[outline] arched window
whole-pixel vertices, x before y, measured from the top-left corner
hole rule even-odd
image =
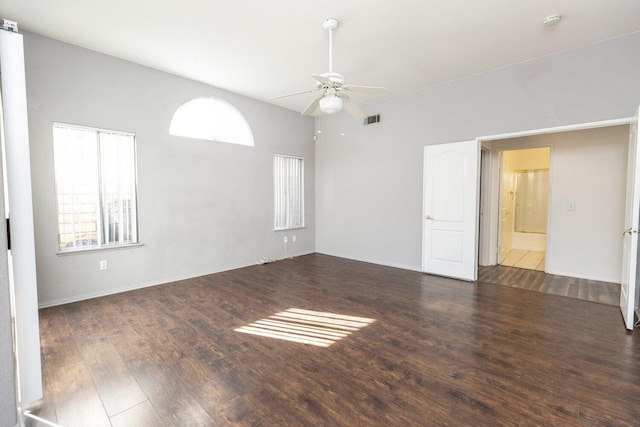
[[[188,101],[178,107],[171,120],[170,131],[171,135],[244,145],[249,146],[254,146],[253,134],[244,116],[231,104],[221,99],[210,97],[200,97]]]

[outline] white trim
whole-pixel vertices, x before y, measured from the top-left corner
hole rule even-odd
[[[576,278],[604,282],[616,284],[620,284],[609,277],[594,276],[574,273],[573,272],[557,271],[548,271],[547,274]]]
[[[357,257],[353,257],[349,255],[342,255],[335,253],[324,252],[316,251],[318,254],[337,257],[355,261],[384,266],[388,267],[395,268],[423,273],[421,267],[414,267],[402,264],[390,263],[373,260],[366,258]]]
[[[135,133],[126,131],[118,131],[110,129],[99,128],[97,127],[85,126],[73,124],[58,122],[53,122],[52,126],[54,127],[67,128],[81,130],[103,133],[111,134],[115,135],[130,136],[135,137],[136,135]]]
[[[478,248],[478,266],[485,266],[489,264],[491,250],[490,243],[490,239],[486,239],[484,235],[486,231],[491,228],[488,222],[491,218],[491,196],[493,189],[491,185],[492,167],[493,167],[491,159],[492,151],[490,147],[486,147],[481,144],[480,151],[480,179],[479,181],[480,189],[478,201],[479,209]]]
[[[84,254],[90,253],[111,251],[118,250],[133,249],[142,247],[145,243],[125,243],[127,244],[109,245],[94,247],[83,248],[77,249],[79,248],[64,250],[60,250],[55,254],[58,256],[64,256]]]
[[[607,127],[630,124],[635,121],[634,117],[628,117],[626,118],[616,119],[594,122],[583,123],[530,130],[500,134],[478,137],[476,139],[482,142],[489,141],[495,141],[503,139],[507,139],[538,135],[544,134],[565,132],[578,130],[593,129],[603,127]]]
[[[273,155],[276,156],[290,158],[295,159],[304,160],[304,157],[295,155],[283,154],[274,152]]]

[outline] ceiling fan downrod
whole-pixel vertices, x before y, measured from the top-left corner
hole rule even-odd
[[[329,73],[333,73],[333,66],[332,68],[333,63],[332,59],[333,35],[334,31],[339,27],[339,21],[333,18],[330,18],[325,20],[323,24],[323,28],[329,32]]]

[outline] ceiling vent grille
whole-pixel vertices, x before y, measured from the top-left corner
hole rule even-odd
[[[380,115],[378,114],[379,115],[374,115],[366,117],[364,120],[364,124],[367,125],[377,123],[381,122],[380,121]]]

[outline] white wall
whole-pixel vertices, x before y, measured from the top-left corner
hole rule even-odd
[[[291,243],[292,232],[273,232],[273,182],[272,157],[274,153],[295,155],[305,158],[305,207],[307,228],[296,230],[297,242],[288,244],[289,253],[296,254],[315,252],[315,220],[313,119],[294,112],[205,85],[30,33],[25,33],[25,48],[35,217],[38,294],[41,307],[137,287],[167,282],[253,264],[261,257],[284,257],[283,235],[288,235]],[[133,132],[137,142],[139,234],[143,247],[61,256],[57,255],[57,220],[53,164],[52,127],[53,121]],[[168,131],[172,115],[177,107],[188,100],[200,96],[216,96],[230,102],[244,114],[253,132],[256,147],[250,147],[169,136]],[[100,271],[98,267],[101,259],[108,260],[108,270]]]
[[[414,269],[421,269],[422,202],[422,152],[425,145],[468,140],[484,136],[629,117],[634,113],[640,100],[640,32],[629,35],[519,64],[363,106],[367,114],[381,114],[381,123],[365,126],[349,117],[346,113],[319,117],[316,122],[317,130],[321,130],[316,147],[317,252]],[[397,72],[403,72],[400,63]]]

